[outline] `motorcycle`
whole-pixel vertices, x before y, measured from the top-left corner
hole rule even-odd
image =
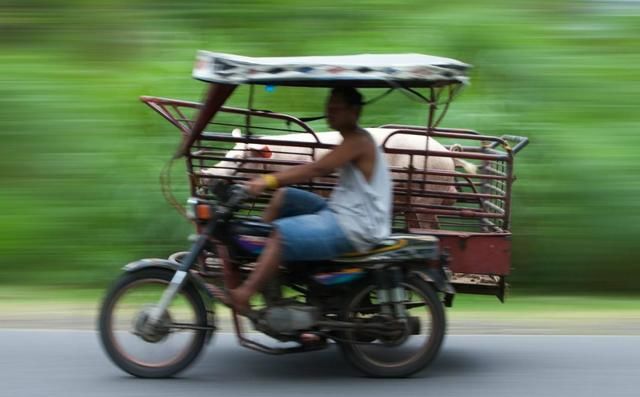
[[[280,342],[294,342],[294,347],[274,347],[249,339],[242,331],[238,315],[231,306],[233,320],[241,345],[266,353],[277,354],[311,351],[327,347],[334,340],[349,363],[371,377],[404,377],[423,369],[435,358],[441,346],[445,332],[445,315],[438,289],[447,292],[445,268],[447,260],[439,254],[437,237],[395,234],[365,254],[350,254],[331,261],[285,264],[277,278],[262,290],[263,302],[244,314],[256,330]],[[152,378],[173,376],[193,362],[217,330],[214,302],[219,301],[230,306],[225,290],[236,287],[241,280],[248,275],[272,228],[258,218],[243,216],[243,203],[249,198],[243,185],[230,185],[217,189],[215,200],[190,199],[190,216],[198,223],[200,232],[191,249],[167,259],[145,259],[125,265],[123,273],[109,289],[100,311],[99,330],[102,343],[111,360],[123,370],[138,377]],[[207,257],[204,263],[197,259]]]

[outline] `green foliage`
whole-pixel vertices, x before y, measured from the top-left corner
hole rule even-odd
[[[205,86],[189,77],[197,48],[258,56],[412,52],[449,56],[473,64],[472,84],[454,104],[443,125],[472,128],[495,135],[508,133],[529,136],[533,143],[519,156],[514,197],[514,286],[562,291],[635,291],[640,269],[635,263],[635,240],[640,231],[637,135],[640,79],[636,66],[640,60],[640,7],[623,2],[589,1],[352,1],[195,1],[142,0],[136,1],[12,0],[0,11],[0,114],[2,143],[0,147],[0,242],[3,266],[0,283],[103,285],[127,261],[146,256],[163,256],[186,247],[191,227],[164,202],[157,183],[160,170],[178,143],[178,131],[137,101],[140,94],[199,100]],[[423,123],[423,113],[409,109],[405,98],[392,96],[367,111],[365,123],[393,122]],[[282,94],[267,104],[281,110],[313,115],[321,111],[322,94],[296,94],[290,98]],[[186,194],[185,179],[180,168],[173,175],[180,198]],[[233,100],[242,104],[246,93],[242,92]]]

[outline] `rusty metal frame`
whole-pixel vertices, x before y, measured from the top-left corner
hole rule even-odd
[[[190,135],[192,130],[193,120],[186,118],[181,112],[178,118],[174,117],[169,109],[189,108],[197,110],[200,110],[205,106],[201,103],[197,102],[150,96],[141,96],[141,101],[154,110],[176,127],[185,135]],[[284,113],[270,112],[262,110],[252,110],[226,106],[221,106],[218,111],[222,113],[240,114],[245,116],[250,114],[257,117],[268,118],[290,122],[302,128],[304,132],[311,133],[316,139],[318,143],[319,141],[314,130],[309,125],[298,118]],[[206,132],[200,131],[201,134]]]
[[[427,127],[396,124],[386,124],[379,127],[393,129],[383,144],[385,153],[408,156],[411,165],[416,157],[424,157],[424,169],[391,169],[396,182],[406,182],[406,189],[394,188],[396,216],[393,223],[405,228],[404,232],[435,235],[440,238],[443,248],[451,257],[451,269],[457,273],[504,276],[510,273],[510,227],[511,197],[515,154],[529,142],[526,138],[509,135],[499,137],[483,134],[472,129],[443,128],[436,125],[443,116],[437,114],[438,105],[435,90],[431,89],[428,104],[429,109]],[[241,142],[312,149],[311,161],[317,149],[328,149],[333,146],[321,143],[313,128],[298,118],[288,114],[223,106],[235,87],[212,85],[203,103],[153,97],[141,97],[142,101],[180,130],[183,136],[182,152],[186,157],[192,195],[200,196],[199,184],[211,177],[200,171],[224,158],[223,146],[211,148],[213,144],[223,145]],[[278,120],[295,125],[299,131],[273,128],[271,130],[310,133],[315,139],[311,142],[290,142],[264,137],[248,136],[234,137],[230,134],[205,131],[206,127],[217,125],[212,119],[219,112],[245,117],[243,121],[229,126],[244,127],[249,116],[252,121]],[[388,147],[389,138],[403,134],[452,139],[461,142],[461,151],[407,150]],[[477,163],[479,174],[431,170],[426,169],[428,156],[456,158]],[[289,166],[306,162],[266,159],[251,159],[262,166],[257,169],[244,168],[242,160],[237,162],[236,170],[247,174],[264,172],[267,165]],[[418,224],[411,228],[408,214],[436,216],[440,225],[450,225],[451,229],[436,229]],[[336,178],[325,178],[300,187],[312,189],[320,193],[330,191]],[[412,204],[413,197],[426,197],[455,200],[457,204],[450,206],[438,204]],[[456,192],[432,190],[426,186],[448,185],[455,186]],[[428,180],[428,176],[451,178],[451,183]],[[247,175],[223,177],[231,181],[245,180]],[[197,120],[188,117],[184,109],[197,113]],[[259,207],[266,202],[263,198],[256,201]],[[475,230],[457,230],[466,227]]]

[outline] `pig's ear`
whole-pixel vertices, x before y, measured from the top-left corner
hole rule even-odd
[[[272,156],[272,152],[268,145],[249,145],[250,156],[253,157],[271,158]]]
[[[241,130],[238,128],[236,128],[232,130],[232,136],[236,138],[241,138],[242,136]]]

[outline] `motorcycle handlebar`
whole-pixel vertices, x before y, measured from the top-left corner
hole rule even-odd
[[[228,198],[223,202],[222,206],[226,208],[227,210],[232,211],[236,210],[243,202],[249,198],[249,194],[245,186],[239,184],[235,184],[229,187]]]

